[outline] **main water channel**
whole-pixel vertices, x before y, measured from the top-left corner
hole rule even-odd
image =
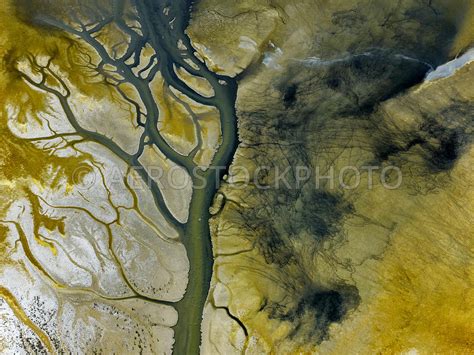
[[[201,324],[203,308],[208,294],[212,274],[213,258],[209,222],[209,209],[223,172],[220,167],[229,167],[237,145],[237,121],[235,111],[235,102],[237,90],[237,84],[235,80],[215,74],[194,56],[194,50],[185,32],[189,21],[192,1],[178,0],[169,1],[139,0],[137,6],[140,16],[149,28],[150,40],[161,60],[160,70],[166,82],[176,87],[196,101],[206,105],[213,105],[219,110],[222,130],[222,142],[209,169],[193,175],[193,186],[206,185],[202,188],[194,188],[191,202],[188,222],[184,225],[183,242],[186,248],[190,264],[189,282],[184,298],[175,305],[179,316],[177,325],[174,327],[175,337],[174,353],[179,355],[184,354],[198,354],[201,338]],[[188,89],[179,86],[172,65],[185,68],[189,73],[205,78],[213,87],[216,96],[206,101]],[[179,40],[187,47],[187,55],[183,56],[183,51],[176,46]],[[168,156],[171,160],[180,161],[179,157]],[[191,65],[183,59],[187,58],[195,65]],[[185,164],[188,170],[192,168],[192,164]]]

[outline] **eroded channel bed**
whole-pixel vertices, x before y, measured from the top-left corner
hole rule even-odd
[[[0,352],[5,353],[242,354],[439,353],[462,354],[474,352],[473,164],[474,68],[474,7],[470,0],[279,0],[263,1],[199,0],[4,0],[0,6],[0,104]]]

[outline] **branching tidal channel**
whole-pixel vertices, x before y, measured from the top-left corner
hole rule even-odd
[[[102,1],[97,1],[97,8],[89,9],[94,15],[90,22],[83,21],[87,15],[70,12],[65,21],[63,11],[59,17],[53,12],[39,10],[33,19],[35,23],[53,30],[66,32],[71,37],[95,51],[102,61],[94,68],[109,84],[114,86],[124,99],[135,107],[137,122],[144,130],[138,151],[134,154],[127,153],[111,139],[102,134],[82,128],[69,104],[69,92],[65,82],[49,67],[52,60],[45,65],[30,57],[30,65],[33,71],[43,76],[40,82],[22,73],[24,80],[39,89],[56,96],[69,122],[83,139],[103,145],[131,167],[135,167],[143,179],[148,182],[152,181],[138,160],[147,145],[155,145],[169,160],[185,169],[193,179],[193,185],[206,187],[194,188],[187,222],[183,223],[176,219],[167,207],[162,194],[156,183],[150,184],[155,202],[167,221],[177,229],[186,248],[190,266],[189,280],[184,298],[177,302],[155,301],[160,303],[172,305],[178,311],[179,319],[175,328],[174,354],[199,354],[201,324],[203,308],[209,289],[212,271],[213,259],[209,225],[209,209],[224,170],[219,176],[214,169],[198,169],[193,152],[187,156],[178,153],[167,142],[158,128],[159,110],[150,86],[155,76],[160,73],[166,85],[175,89],[198,103],[217,108],[220,115],[222,135],[221,143],[210,166],[229,166],[237,145],[237,127],[235,109],[237,85],[235,80],[212,73],[204,63],[195,57],[193,48],[185,32],[190,16],[192,1],[178,0],[134,0],[131,5],[124,0],[113,0],[110,7],[105,7]],[[127,50],[121,55],[109,50],[96,38],[96,34],[112,22],[130,38]],[[214,97],[206,97],[194,90],[176,74],[175,68],[182,68],[192,75],[206,79],[215,91]],[[145,46],[153,48],[155,54],[145,69],[137,72]],[[119,89],[123,82],[134,87],[140,98],[142,106]],[[52,79],[63,86],[62,90],[47,85]],[[129,18],[131,13],[135,15],[133,27]],[[129,6],[135,6],[131,12]]]

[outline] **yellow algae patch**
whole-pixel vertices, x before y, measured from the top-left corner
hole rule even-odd
[[[94,63],[99,60],[95,54],[86,47],[66,37],[61,33],[31,26],[14,16],[16,9],[12,2],[5,2],[0,8],[0,21],[8,24],[0,34],[0,110],[0,133],[2,137],[0,144],[0,177],[12,182],[21,181],[20,186],[26,186],[29,178],[40,185],[58,186],[65,178],[69,187],[82,181],[74,181],[74,171],[89,157],[86,153],[79,157],[71,157],[65,158],[56,156],[50,151],[40,149],[32,142],[23,140],[12,133],[7,126],[7,119],[14,119],[20,131],[26,130],[29,120],[33,119],[42,124],[46,122],[40,116],[45,113],[56,115],[64,112],[55,112],[51,104],[51,96],[33,88],[22,79],[19,68],[22,59],[27,58],[41,62],[53,59],[54,69],[59,71],[65,82],[74,82],[74,89],[99,98],[106,96],[113,98],[113,88],[105,83],[103,79],[94,74]],[[31,74],[35,74],[34,69]]]
[[[11,293],[9,290],[1,286],[0,287],[0,297],[4,299],[12,310],[16,317],[28,327],[36,334],[43,344],[47,349],[49,353],[54,353],[54,349],[52,344],[47,334],[42,331],[36,324],[32,322],[26,314],[17,300]]]
[[[2,263],[3,265],[10,264],[11,262],[7,254],[9,251],[7,238],[10,230],[6,225],[0,224],[0,255],[2,259]],[[3,211],[3,204],[1,204],[0,207]],[[0,193],[4,192],[0,188]]]
[[[8,129],[4,128],[0,131],[2,138],[0,142],[0,177],[8,180],[12,182],[20,182],[20,186],[29,179],[39,182],[41,185],[58,184],[61,180],[58,176],[63,177],[68,183],[72,184],[80,181],[75,181],[74,174],[77,168],[87,157],[71,157],[65,158],[52,155],[48,152],[37,148],[31,143],[20,139],[12,135]]]
[[[57,156],[46,150],[38,148],[34,143],[20,138],[14,135],[7,126],[7,120],[14,118],[19,128],[26,127],[30,119],[41,122],[40,114],[51,111],[50,107],[49,96],[34,89],[25,83],[17,69],[20,57],[29,56],[36,57],[38,61],[45,56],[58,56],[58,46],[67,45],[68,41],[56,38],[39,30],[34,29],[18,20],[12,15],[13,9],[9,3],[4,3],[0,9],[0,20],[8,24],[0,35],[0,60],[0,103],[2,107],[0,114],[0,177],[2,181],[2,195],[0,203],[0,215],[4,215],[10,205],[16,198],[28,196],[26,190],[31,183],[36,184],[42,187],[48,186],[53,187],[61,183],[74,184],[74,173],[78,165],[85,160],[88,156],[66,158]],[[54,221],[40,214],[38,208],[36,229],[42,224],[45,228],[64,230],[60,221]],[[53,244],[40,237],[38,232],[35,240],[41,245],[49,248],[55,254],[56,250]],[[23,38],[20,43],[17,38]]]
[[[120,28],[114,23],[110,23],[105,26],[99,32],[96,36],[96,38],[104,47],[112,58],[118,58],[124,55],[128,48],[128,43],[130,40],[129,36],[122,32]]]
[[[103,75],[98,75],[97,68],[101,59],[93,48],[76,40],[64,31],[55,30],[51,27],[43,27],[29,22],[34,13],[39,11],[48,15],[58,16],[54,4],[50,3],[46,6],[43,1],[34,1],[26,3],[25,1],[7,1],[3,2],[0,8],[0,22],[6,24],[0,34],[0,60],[2,64],[2,74],[7,79],[0,81],[0,101],[15,97],[28,89],[16,90],[12,85],[19,81],[19,74],[15,67],[19,59],[29,56],[33,58],[53,58],[63,80],[68,83],[74,83],[74,87],[82,93],[99,98],[113,93],[113,89],[106,81]],[[119,30],[104,28],[99,35],[114,44],[129,40],[124,33],[118,38],[108,38],[113,35],[117,36]],[[40,103],[40,101],[29,101],[27,105]],[[120,50],[116,47],[116,51]]]
[[[222,138],[221,125],[219,117],[219,114],[217,110],[213,110],[207,113],[203,113],[199,115],[199,121],[200,133],[202,137],[202,146],[200,150],[194,159],[195,163],[202,167],[205,167],[210,165],[215,154],[218,148],[221,143]]]
[[[194,158],[194,162],[202,167],[206,167],[210,165],[216,151],[221,143],[222,135],[219,110],[215,107],[201,104],[191,99],[187,96],[171,87],[172,94],[193,112],[195,121],[198,129],[200,149],[199,150]]]
[[[136,118],[137,116],[136,108],[138,104],[141,114],[146,114],[146,109],[141,100],[139,93],[136,88],[136,87],[126,82],[120,84],[117,88],[126,96],[129,101],[128,103],[123,100],[123,97],[119,97],[119,95],[116,95],[115,102],[123,107],[128,109],[132,117]],[[141,121],[145,121],[145,117],[140,117]]]
[[[191,74],[183,68],[175,68],[175,71],[179,78],[185,82],[194,90],[200,94],[206,97],[211,97],[215,95],[214,89],[210,83],[206,79],[201,77],[195,76]]]
[[[455,41],[451,50],[451,55],[458,55],[461,51],[465,50],[474,45],[474,3],[470,2],[469,7],[464,16],[464,20],[459,32],[456,37]]]
[[[216,107],[212,106],[203,105],[191,99],[187,96],[171,87],[171,90],[176,97],[194,113],[194,117],[198,130],[200,147],[199,145],[199,150],[194,158],[195,163],[202,167],[208,167],[211,163],[217,150],[222,142],[222,133],[220,115],[219,111]]]
[[[392,191],[382,190],[367,195],[355,206],[359,214],[368,216],[385,224],[394,222],[387,249],[382,258],[368,261],[351,275],[361,293],[363,300],[359,309],[349,321],[334,329],[332,341],[324,344],[321,351],[335,354],[345,351],[349,343],[355,352],[400,353],[415,349],[421,354],[443,353],[460,354],[471,353],[474,346],[474,267],[473,256],[474,248],[472,216],[474,212],[474,197],[472,169],[474,158],[474,149],[469,146],[448,174],[438,174],[441,182],[434,193],[416,194],[406,189]],[[474,66],[468,64],[446,80],[421,86],[404,97],[385,102],[383,111],[393,124],[403,130],[405,125],[414,125],[420,108],[427,116],[431,112],[442,113],[456,100],[468,104],[474,99],[471,81]],[[435,177],[422,174],[411,176],[405,168],[404,186],[424,183]],[[451,123],[461,125],[469,117],[461,111],[454,116]],[[355,256],[358,252],[349,242],[345,251],[347,257]],[[353,235],[354,228],[348,227],[347,234]],[[406,153],[407,158],[416,158],[415,154]],[[363,230],[367,236],[370,231],[367,227]]]
[[[185,108],[182,103],[178,102],[171,91],[166,85],[162,77],[158,74],[152,84],[153,94],[160,111],[160,115],[158,125],[158,129],[168,143],[180,154],[187,155],[195,148],[198,143],[196,127],[193,121],[192,113]]]
[[[3,216],[12,202],[19,197],[24,196],[28,197],[32,206],[35,226],[35,241],[39,244],[50,249],[55,256],[57,251],[53,243],[41,236],[39,229],[42,226],[51,231],[56,229],[62,234],[64,234],[64,225],[62,220],[54,220],[42,214],[37,197],[32,194],[28,189],[29,184],[36,184],[43,188],[46,186],[52,187],[57,186],[61,183],[65,183],[70,186],[80,183],[75,175],[76,169],[88,156],[63,158],[54,156],[46,151],[38,149],[31,143],[20,139],[12,135],[9,130],[4,128],[0,130],[2,137],[0,144],[0,178],[4,181],[8,181],[10,186],[2,186],[2,195],[0,203],[0,214]]]
[[[49,248],[53,254],[53,255],[57,256],[57,251],[56,247],[53,242],[46,240],[44,236],[41,234],[40,229],[42,227],[46,228],[50,232],[57,230],[61,235],[65,236],[65,228],[64,221],[65,217],[57,219],[50,218],[42,212],[40,204],[38,197],[28,190],[26,193],[30,202],[32,209],[32,214],[34,226],[34,237],[36,242],[41,246]]]
[[[445,189],[436,194],[417,197],[414,205],[409,197],[401,195],[390,199],[385,196],[385,207],[378,207],[390,216],[408,217],[391,237],[390,247],[380,261],[371,261],[354,275],[359,289],[374,296],[367,298],[353,318],[334,330],[331,342],[322,345],[322,352],[333,354],[343,352],[349,344],[355,352],[378,352],[388,354],[406,352],[414,348],[421,354],[445,353],[454,354],[470,354],[474,346],[474,263],[471,256],[474,250],[472,216],[474,212],[474,191],[470,187],[474,183],[471,171],[474,155],[472,148],[462,159],[450,175],[451,180]],[[405,200],[405,210],[396,213],[389,207],[398,205],[403,206]]]

